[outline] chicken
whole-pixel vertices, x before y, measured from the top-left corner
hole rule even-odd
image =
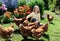
[[[28,26],[29,22],[28,20],[25,20],[23,23],[24,26]]]
[[[23,23],[25,19],[26,21],[26,18],[18,18],[20,19],[14,18],[15,25],[16,24],[19,28],[19,25]]]
[[[32,29],[31,32],[32,32],[32,36],[36,38],[37,39],[39,39],[44,33],[45,32],[49,31],[48,30],[48,23],[45,24],[41,26],[36,29]]]
[[[51,23],[52,23],[54,17],[48,14],[47,13],[47,18],[50,24]]]
[[[45,33],[46,32],[48,31],[48,23],[47,23],[45,24],[44,25],[44,29],[43,27]]]
[[[2,26],[0,26],[0,30],[1,32],[0,35],[1,33],[0,37],[1,37],[5,39],[9,39],[14,31],[14,26],[12,25],[7,28],[2,28]]]
[[[34,29],[38,28],[37,27],[37,22],[34,22],[32,23],[27,20],[25,20],[22,25],[21,23],[19,26],[19,30],[20,30],[23,35],[24,33],[24,37],[25,35],[28,36],[31,34],[31,30]]]
[[[32,23],[27,20],[26,19],[23,23],[24,26],[30,26],[37,25],[37,23],[36,22]]]
[[[31,29],[35,28],[35,25],[31,26],[25,26],[22,24],[20,24],[19,27],[20,27],[19,30],[21,31],[22,35],[27,36],[31,35]]]

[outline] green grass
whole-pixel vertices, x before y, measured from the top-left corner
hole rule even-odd
[[[57,15],[55,15],[55,13],[49,11],[45,11],[45,13],[48,13],[52,15],[53,16],[54,16],[53,24],[49,24],[48,31],[48,33],[47,31],[45,37],[42,36],[40,39],[42,41],[60,41],[60,17],[59,19]],[[23,39],[23,37],[19,34],[17,34],[13,33],[13,37],[12,38],[11,37],[12,41],[22,41]],[[2,27],[7,27],[11,25],[12,24],[14,24],[14,28],[17,29],[18,27],[13,23],[10,23],[6,24],[0,24],[4,26]],[[40,21],[43,23],[49,22],[47,20],[47,19],[45,19]],[[33,41],[32,40],[35,38],[29,37],[29,39],[33,39],[31,40],[27,40],[29,41]],[[4,41],[4,39],[0,38],[0,41]]]

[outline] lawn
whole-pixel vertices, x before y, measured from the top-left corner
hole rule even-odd
[[[53,16],[54,16],[53,24],[49,24],[48,31],[47,33],[46,31],[46,34],[40,38],[40,41],[60,41],[60,26],[59,21],[60,23],[60,18],[56,15],[55,14],[55,13],[49,11],[45,11],[46,15],[48,13],[52,15]],[[31,41],[36,40],[34,38],[30,37],[28,37],[28,40],[23,40],[23,37],[18,33],[13,33],[13,37],[12,38],[11,37],[12,41]],[[2,27],[7,27],[13,24],[14,24],[14,28],[17,29],[19,28],[13,23],[9,23],[7,24],[0,24],[4,26]],[[40,21],[43,23],[44,23],[48,22],[46,18],[43,20]],[[0,38],[0,41],[4,41],[4,39]]]

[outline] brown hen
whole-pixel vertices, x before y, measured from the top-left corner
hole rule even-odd
[[[5,39],[9,39],[14,31],[14,26],[12,26],[14,25],[10,26],[7,28],[2,28],[2,26],[0,26],[0,30],[1,34],[0,32],[1,35],[0,36]]]
[[[50,24],[51,23],[52,23],[54,17],[48,14],[47,13],[47,18]]]
[[[32,32],[32,36],[36,38],[37,39],[39,39],[44,33],[45,32],[49,31],[48,30],[48,23],[45,24],[41,26],[36,29],[32,29],[31,32]]]
[[[25,19],[26,21],[26,18],[18,18],[20,19],[14,18],[15,25],[16,24],[19,28],[19,25],[23,23]]]

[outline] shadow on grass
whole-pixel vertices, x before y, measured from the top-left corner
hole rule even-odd
[[[49,40],[47,41],[50,41],[49,35],[45,34],[42,36],[47,39]]]
[[[36,40],[26,38],[28,37],[23,36],[24,39],[21,41],[46,41],[44,39]],[[50,35],[44,34],[43,37],[45,38],[49,41],[50,41],[49,36]]]
[[[34,41],[31,39],[22,39],[24,40],[20,40],[23,41]]]
[[[20,34],[22,35],[23,39],[22,41],[46,41],[43,39],[38,40],[28,39],[28,38],[24,36],[20,33],[19,29],[17,29],[13,32],[16,34]],[[47,39],[49,41],[50,41],[49,35],[47,34],[43,34],[43,37]],[[30,37],[32,37],[31,35]]]
[[[24,39],[21,41],[46,41],[42,39],[41,40],[37,40],[29,39]]]
[[[56,24],[53,23],[49,23],[54,25]]]
[[[12,41],[10,40],[4,40],[7,41]]]
[[[13,32],[16,34],[21,34],[19,30],[20,29],[17,29]]]

